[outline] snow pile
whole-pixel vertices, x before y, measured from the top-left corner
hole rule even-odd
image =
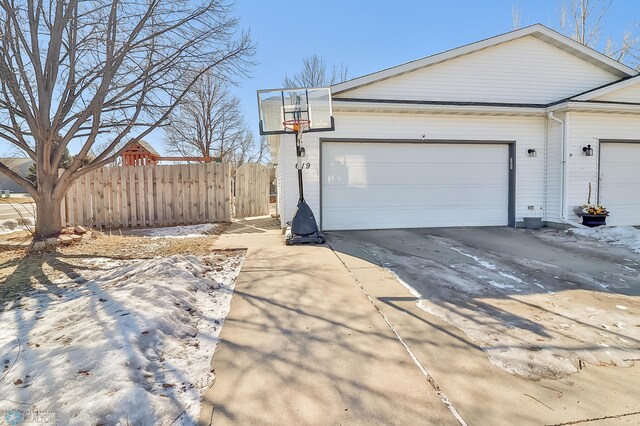
[[[31,217],[25,217],[21,218],[13,219],[8,219],[0,221],[0,234],[6,234],[22,230],[30,230],[30,226],[31,227],[35,226],[35,220]]]
[[[604,227],[590,228],[574,228],[567,231],[571,233],[609,243],[614,245],[626,247],[637,253],[640,253],[640,230],[630,226],[611,227],[605,226]]]
[[[144,236],[155,238],[187,238],[200,237],[208,235],[218,235],[222,230],[224,225],[216,223],[210,223],[208,224],[204,224],[180,226],[160,228],[151,228],[127,231],[126,233],[131,235]]]
[[[211,384],[210,360],[217,343],[222,323],[227,313],[235,282],[242,260],[241,254],[225,257],[200,259],[189,255],[141,261],[113,261],[100,258],[84,276],[51,284],[49,293],[35,292],[5,306],[0,316],[0,410],[27,409],[55,411],[58,424],[140,424],[192,424],[197,421],[201,392]]]

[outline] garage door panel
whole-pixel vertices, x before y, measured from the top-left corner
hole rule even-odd
[[[369,143],[338,143],[324,142],[323,147],[322,180],[322,221],[324,230],[446,226],[501,226],[508,224],[508,146],[502,145]]]
[[[324,218],[331,227],[324,230],[369,229],[381,229],[398,228],[400,222],[404,228],[439,227],[464,226],[504,226],[505,224],[502,218],[502,208],[494,207],[492,214],[497,219],[489,220],[484,213],[477,216],[472,216],[458,208],[406,209],[391,208],[374,210],[368,209],[330,209],[324,210]]]
[[[485,183],[504,182],[504,170],[505,162],[495,163],[488,162],[481,164],[466,165],[464,174],[460,173],[461,163],[441,164],[429,164],[428,168],[422,163],[413,163],[405,164],[393,163],[384,165],[380,164],[329,164],[325,173],[327,185],[388,185],[407,184],[423,182],[439,182],[450,185],[471,184],[467,175],[473,174],[481,179],[474,185],[479,186]]]
[[[600,152],[600,174],[599,201],[609,209],[610,213],[607,223],[611,225],[640,225],[640,143],[618,143],[602,142]]]
[[[498,204],[501,208],[504,204],[504,186],[500,185],[469,187],[458,187],[451,185],[412,185],[408,187],[379,186],[374,189],[377,199],[376,206],[381,207],[387,205],[393,206],[414,205],[418,208],[425,208],[431,205],[444,206],[462,206],[477,207],[477,192],[482,191],[482,197],[488,205]],[[349,199],[349,206],[358,207],[371,206],[371,188],[360,188],[338,187],[324,192],[323,201],[328,206],[338,205],[344,200]]]
[[[406,151],[410,150],[421,158],[429,158],[431,163],[464,164],[476,164],[480,162],[490,162],[495,161],[495,148],[505,149],[506,146],[477,144],[436,144],[430,143],[418,144],[396,143],[336,143],[326,142],[325,147],[329,145],[349,145],[366,149],[366,153],[358,152],[335,152],[335,160],[344,163],[361,163],[366,162],[370,164],[381,163],[381,164],[398,163],[402,164],[407,163],[417,162],[417,158],[413,156],[406,157]],[[449,153],[462,149],[467,155],[454,157]],[[439,150],[427,149],[434,146],[439,146]],[[390,144],[397,145],[392,149],[388,148]],[[401,146],[403,149],[394,149]]]

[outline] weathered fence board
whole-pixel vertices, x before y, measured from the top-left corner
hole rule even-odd
[[[240,218],[247,217],[269,215],[269,209],[270,176],[269,167],[258,163],[247,163],[236,168],[235,185],[235,217]]]
[[[229,163],[206,163],[188,165],[105,167],[82,176],[73,183],[61,205],[63,222],[67,226],[82,225],[99,228],[109,228],[191,224],[226,221],[231,221],[231,176]]]

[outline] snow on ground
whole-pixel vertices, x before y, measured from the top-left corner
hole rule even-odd
[[[567,231],[573,234],[586,237],[605,242],[615,245],[629,248],[636,253],[640,253],[640,230],[630,226],[621,226],[617,227],[603,226],[602,227],[592,228],[572,228]]]
[[[0,220],[0,235],[2,235],[24,230],[29,231],[35,224],[35,220],[30,217],[23,217],[25,218],[14,219]]]
[[[128,230],[122,233],[124,234],[140,236],[145,236],[153,238],[186,238],[201,237],[207,235],[212,235],[219,234],[224,228],[224,224],[214,223],[204,224],[157,228],[152,228]]]
[[[3,306],[0,316],[0,410],[35,409],[56,412],[58,424],[152,425],[193,424],[197,421],[201,392],[213,382],[210,363],[229,304],[243,257],[237,254],[198,258],[191,256],[175,256],[149,260],[117,261],[106,259],[92,259],[89,270],[81,276],[51,283],[49,292],[33,292]]]

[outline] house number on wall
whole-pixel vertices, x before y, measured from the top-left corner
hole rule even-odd
[[[309,169],[310,167],[310,163],[306,162],[308,163],[304,163],[300,166],[297,165],[299,164],[295,164],[295,168],[298,169],[298,168],[303,169]]]

